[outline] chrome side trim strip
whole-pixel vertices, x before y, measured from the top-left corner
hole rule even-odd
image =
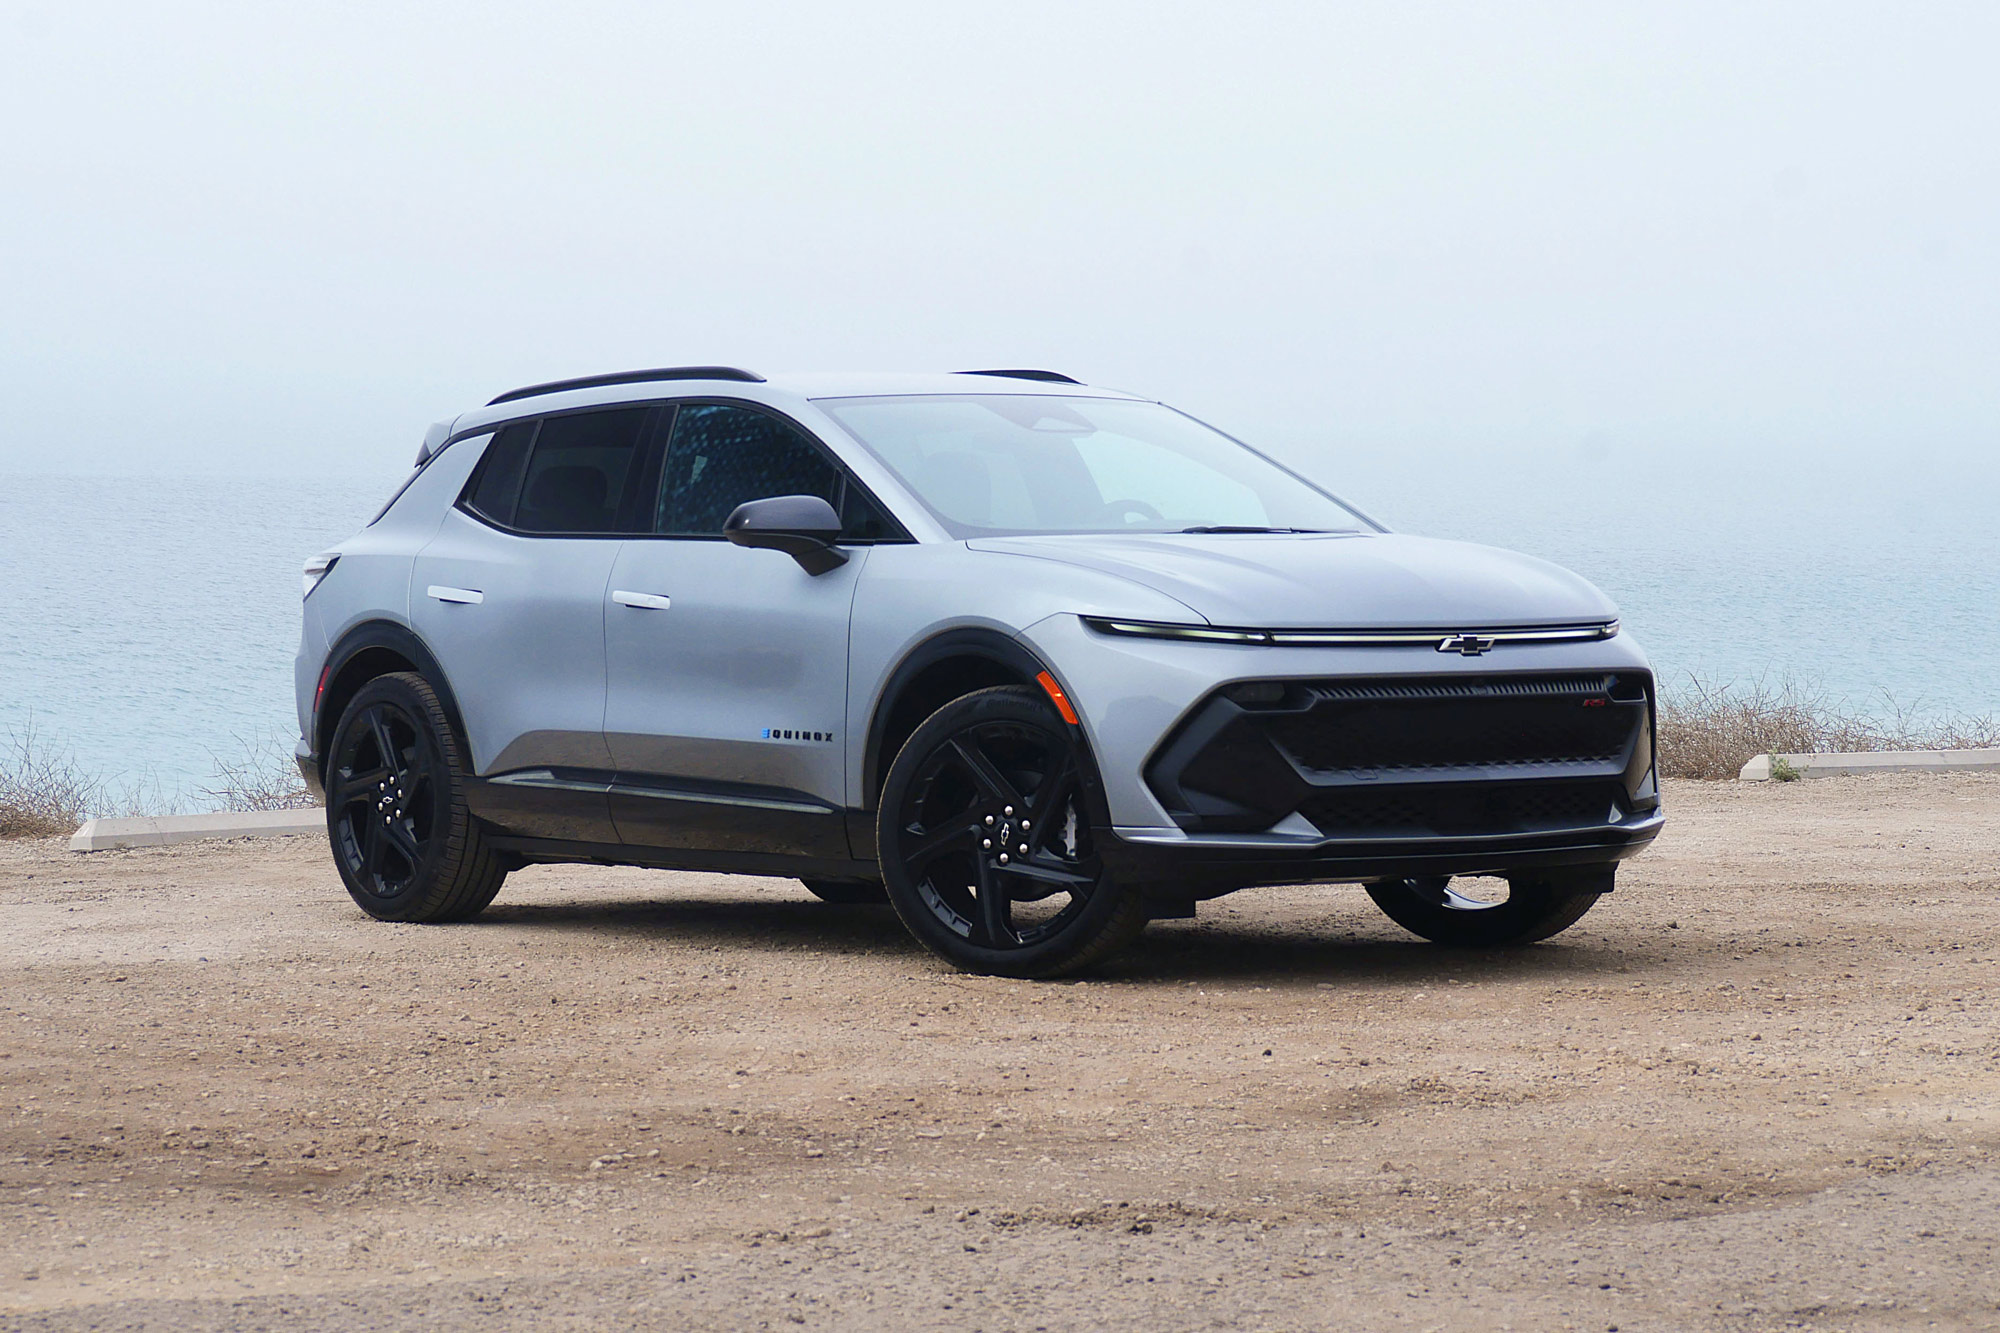
[[[828,815],[838,813],[834,806],[766,797],[743,796],[606,781],[561,777],[546,769],[530,769],[496,776],[486,780],[496,784],[603,794],[613,794],[797,813]]]
[[[726,806],[752,808],[797,813],[824,815],[837,813],[831,806],[767,798],[728,796],[712,793],[641,786],[614,782],[608,790],[613,794]]]
[[[525,770],[493,777],[487,780],[496,784],[597,793],[605,793],[611,789],[611,784],[587,780],[560,778],[548,770]]]

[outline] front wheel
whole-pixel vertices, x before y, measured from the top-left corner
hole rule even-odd
[[[1136,936],[1146,922],[1140,895],[1109,877],[1093,844],[1093,828],[1105,826],[1094,768],[1077,729],[1066,724],[1040,695],[1020,687],[998,687],[972,693],[947,704],[916,729],[891,766],[883,789],[878,824],[879,860],[890,901],[913,934],[931,950],[963,970],[1003,976],[1043,977],[1081,970],[1101,961]]]
[[[1397,924],[1434,943],[1464,947],[1496,947],[1527,944],[1551,937],[1577,922],[1612,885],[1613,871],[1608,869],[1540,876],[1517,876],[1505,881],[1506,895],[1489,897],[1454,890],[1448,877],[1423,877],[1378,882],[1365,886],[1374,903]]]
[[[380,920],[407,922],[436,922],[471,919],[492,902],[508,870],[500,855],[489,849],[465,799],[469,767],[464,750],[433,687],[419,675],[394,672],[366,683],[351,700],[335,729],[326,775],[328,830],[336,865],[351,896],[364,911]]]

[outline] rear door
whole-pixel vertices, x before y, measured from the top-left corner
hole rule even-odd
[[[479,814],[518,834],[585,841],[616,841],[606,796],[611,761],[603,736],[605,693],[605,594],[623,536],[635,530],[652,407],[627,407],[559,414],[499,431],[435,538],[416,559],[411,596],[412,619],[445,671],[463,717],[475,772],[491,780],[479,793]]]
[[[606,630],[608,683],[604,733],[620,777],[611,804],[623,840],[645,846],[842,858],[850,855],[844,827],[848,629],[854,590],[867,558],[867,545],[846,545],[849,562],[815,577],[781,552],[737,547],[721,537],[723,521],[742,502],[779,495],[818,494],[843,511],[857,540],[868,541],[888,531],[879,509],[807,432],[778,414],[742,403],[687,403],[677,407],[652,508],[652,536],[625,542],[612,573]]]

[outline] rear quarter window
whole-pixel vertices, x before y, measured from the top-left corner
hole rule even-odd
[[[463,503],[473,513],[503,527],[513,527],[524,469],[539,423],[525,422],[505,427],[495,435],[468,486]]]

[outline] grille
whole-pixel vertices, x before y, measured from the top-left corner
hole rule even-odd
[[[1345,788],[1313,794],[1300,807],[1300,812],[1327,836],[1471,836],[1577,828],[1604,824],[1614,818],[1619,788],[1617,783],[1490,782],[1375,789]]]
[[[1418,682],[1384,681],[1332,682],[1311,686],[1312,706],[1303,712],[1270,714],[1263,721],[1269,737],[1305,770],[1321,772],[1373,771],[1392,772],[1555,763],[1605,763],[1622,759],[1645,720],[1644,691],[1608,673]]]

